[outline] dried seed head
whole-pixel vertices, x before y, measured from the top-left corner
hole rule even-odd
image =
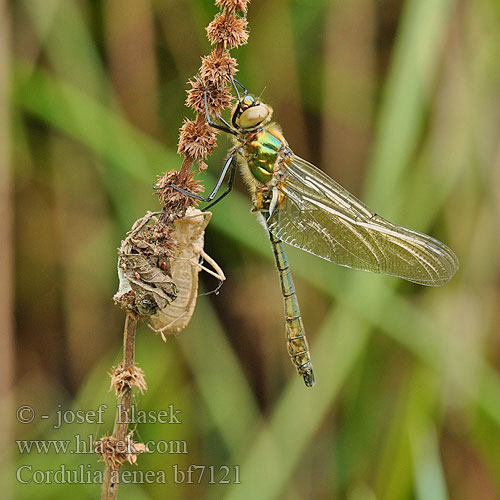
[[[99,460],[104,462],[113,469],[116,470],[126,461],[132,464],[137,464],[137,455],[149,451],[144,443],[134,443],[131,436],[133,432],[132,430],[125,438],[124,440],[119,440],[114,436],[104,436],[98,441],[94,443],[95,447],[95,452],[101,456]]]
[[[123,454],[117,451],[117,444],[118,440],[113,436],[103,436],[99,441],[95,442],[95,452],[99,454],[100,458],[99,460],[104,462],[112,468],[115,469],[120,467],[126,458]]]
[[[125,370],[121,362],[114,370],[114,372],[110,374],[111,380],[110,390],[113,389],[117,395],[128,389],[135,387],[139,389],[142,394],[147,390],[147,384],[145,380],[145,375],[143,370],[135,365]]]
[[[188,155],[195,159],[206,158],[213,150],[216,144],[216,132],[205,122],[185,119],[180,131],[180,135],[178,149],[178,153]]]
[[[167,171],[164,176],[159,178],[156,185],[160,203],[164,206],[164,213],[168,215],[168,221],[172,222],[178,218],[183,217],[185,212],[189,206],[195,206],[198,202],[193,198],[188,196],[168,186],[173,184],[191,193],[196,194],[202,191],[203,187],[198,181],[194,179],[194,172],[186,177],[178,171]]]
[[[208,167],[208,164],[204,161],[199,159],[197,162],[198,164],[198,168],[200,172],[201,172],[205,171]]]
[[[215,0],[215,5],[221,7],[219,8],[224,8],[228,9],[232,8],[236,10],[241,10],[239,11],[247,12],[248,7],[248,3],[250,3],[250,0]]]
[[[247,43],[249,35],[246,28],[248,24],[246,18],[240,18],[227,10],[224,14],[218,14],[206,29],[208,38],[212,45],[221,44],[225,48],[235,48],[246,43]]]
[[[188,80],[192,87],[187,92],[188,96],[186,100],[186,105],[194,109],[198,114],[203,115],[205,114],[205,91],[206,93],[209,114],[217,116],[226,108],[231,107],[232,99],[232,95],[227,87],[213,85],[208,82],[205,84],[198,79],[194,80]],[[215,133],[212,129],[212,135]],[[184,128],[186,121],[183,126]]]
[[[223,86],[225,82],[229,80],[231,75],[235,75],[237,63],[236,59],[231,57],[227,51],[223,51],[220,55],[216,49],[211,52],[209,56],[202,57],[202,62],[199,73],[205,86],[210,86],[219,87]]]

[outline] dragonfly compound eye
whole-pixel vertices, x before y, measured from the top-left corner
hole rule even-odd
[[[255,105],[256,103],[255,99],[253,95],[248,95],[244,97],[241,103],[243,109],[249,108],[251,106]]]
[[[239,121],[239,126],[244,129],[251,128],[256,126],[260,124],[270,116],[270,112],[269,107],[264,104],[258,104],[247,109],[240,114]]]

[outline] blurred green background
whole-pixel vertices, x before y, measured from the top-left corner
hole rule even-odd
[[[137,333],[136,360],[145,371],[150,391],[133,399],[140,410],[180,409],[181,424],[139,424],[136,440],[186,441],[188,454],[150,453],[127,470],[166,470],[167,484],[121,484],[118,498],[125,499],[491,499],[500,498],[499,256],[500,6],[498,0],[275,0],[252,0],[248,15],[251,34],[249,44],[232,53],[240,62],[238,78],[273,107],[291,147],[393,221],[437,237],[455,249],[462,268],[447,286],[437,289],[342,268],[292,248],[288,251],[315,367],[317,386],[307,390],[286,353],[282,299],[267,236],[250,212],[251,202],[239,178],[234,193],[213,209],[214,216],[206,234],[206,251],[222,266],[228,279],[218,295],[201,296],[191,326],[165,344],[143,324]],[[14,439],[58,440],[95,439],[112,430],[115,399],[106,373],[119,362],[124,315],[110,300],[117,288],[116,249],[134,220],[159,207],[151,187],[160,173],[181,166],[175,149],[183,116],[193,116],[184,105],[186,84],[210,49],[204,29],[217,10],[210,0],[3,0],[0,36],[0,117],[2,232],[1,346],[3,499],[99,498],[99,484],[24,484],[14,479],[19,466],[28,465],[34,470],[69,469],[104,470],[93,454],[20,452]],[[214,466],[216,483],[223,477],[220,466],[230,466],[230,484],[210,484],[206,475],[199,484],[174,483],[173,464],[184,470],[191,464]],[[104,424],[67,424],[54,430],[56,410],[94,410],[107,403]],[[230,142],[221,136],[206,173],[197,175],[211,189]],[[35,408],[35,421],[23,425],[15,421],[16,409],[23,404]],[[217,285],[212,278],[200,274],[202,290],[209,291]],[[240,484],[234,484],[234,466],[239,466]],[[21,480],[34,478],[25,468]]]

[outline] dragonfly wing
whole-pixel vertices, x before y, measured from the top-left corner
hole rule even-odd
[[[453,251],[441,242],[427,235],[394,224],[374,213],[365,205],[315,166],[293,155],[289,162],[284,168],[284,176],[277,188],[285,195],[267,222],[269,230],[283,241],[334,263],[356,269],[396,276],[420,284],[432,286],[444,285],[452,278],[459,266],[458,260]]]

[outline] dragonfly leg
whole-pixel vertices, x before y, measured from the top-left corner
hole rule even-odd
[[[241,96],[236,85],[236,82],[242,88],[244,92],[243,96],[243,100],[245,98],[248,93],[247,89],[246,88],[241,82],[236,79],[231,75],[230,74],[230,79],[234,89],[238,97],[238,99],[241,103]]]
[[[229,129],[231,129],[231,125],[221,116],[216,117]]]
[[[229,177],[226,191],[208,205],[204,207],[204,211],[210,208],[221,201],[224,197],[228,195],[232,189],[234,183],[236,170],[235,154],[240,150],[234,149],[229,156],[225,166],[229,164],[230,166],[229,172]],[[217,190],[220,186],[220,183],[217,187]]]
[[[203,197],[182,188],[174,184],[169,184],[161,188],[154,187],[157,189],[162,189],[171,188],[187,196],[203,202],[213,202],[204,209],[212,206],[217,203],[231,191],[235,176],[235,168],[234,157],[238,149],[233,149],[225,163],[220,175],[215,186],[208,197]],[[220,197],[213,201],[217,194],[217,193],[221,186],[228,171],[230,171],[230,174],[228,182],[228,188]]]
[[[223,122],[223,126],[213,121],[210,116],[208,105],[207,90],[203,85],[204,93],[204,99],[206,119],[209,126],[218,130],[234,135],[238,135],[236,131],[232,129],[232,128],[222,117],[218,116],[216,118]],[[203,84],[200,78],[199,80],[202,86]]]
[[[217,119],[218,119],[224,123],[224,125],[222,125],[218,124],[211,119],[208,113],[208,108],[207,103],[205,100],[206,112],[206,119],[209,126],[218,130],[234,135],[238,135],[222,117],[218,116]],[[206,90],[205,92],[205,99],[206,97]]]
[[[215,277],[221,281],[225,281],[226,278],[223,271],[217,263],[203,250],[200,253],[202,259],[210,264],[214,270],[212,270],[204,266],[203,267],[203,262],[198,263],[199,267],[208,273]]]

